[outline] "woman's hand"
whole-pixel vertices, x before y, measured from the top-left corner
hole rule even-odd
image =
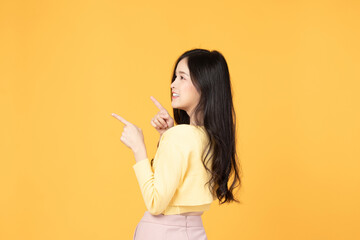
[[[151,99],[160,111],[157,113],[151,121],[152,126],[162,135],[166,130],[174,126],[174,120],[169,114],[165,108],[153,97],[151,95]]]
[[[112,116],[119,120],[123,123],[125,124],[124,129],[124,130],[120,139],[124,144],[132,150],[134,154],[138,153],[141,151],[145,150],[145,152],[146,152],[144,140],[144,137],[141,129],[135,125],[125,120],[125,119],[118,115],[112,112]]]

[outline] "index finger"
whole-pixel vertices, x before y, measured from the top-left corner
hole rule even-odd
[[[112,113],[112,117],[113,116],[122,122],[126,125],[130,124],[130,122],[129,122],[122,117],[114,113]]]
[[[159,109],[160,110],[164,110],[165,108],[152,96],[150,97],[151,99],[154,103]]]

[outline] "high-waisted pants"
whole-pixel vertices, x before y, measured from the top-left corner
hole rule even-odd
[[[149,211],[145,211],[144,215],[140,221],[137,225],[133,236],[133,240],[207,240],[206,232],[205,231],[202,220],[201,215],[196,215],[188,216],[176,214],[177,215],[152,215]]]

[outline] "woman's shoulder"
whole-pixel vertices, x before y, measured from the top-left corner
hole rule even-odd
[[[194,139],[194,137],[198,136],[199,131],[203,130],[201,126],[195,126],[187,124],[179,124],[170,128],[163,133],[162,138],[172,139],[179,140],[189,140]]]
[[[173,134],[178,134],[183,135],[195,133],[201,129],[203,127],[201,126],[196,126],[188,124],[179,124],[170,128],[163,133],[164,134],[168,134],[166,135]]]

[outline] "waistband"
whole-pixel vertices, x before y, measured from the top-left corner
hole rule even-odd
[[[175,214],[173,215],[165,215],[161,214],[157,215],[152,215],[149,211],[145,211],[144,215],[140,221],[145,222],[157,223],[160,224],[177,226],[188,227],[203,227],[203,223],[202,220],[201,215],[194,215],[188,216]]]

